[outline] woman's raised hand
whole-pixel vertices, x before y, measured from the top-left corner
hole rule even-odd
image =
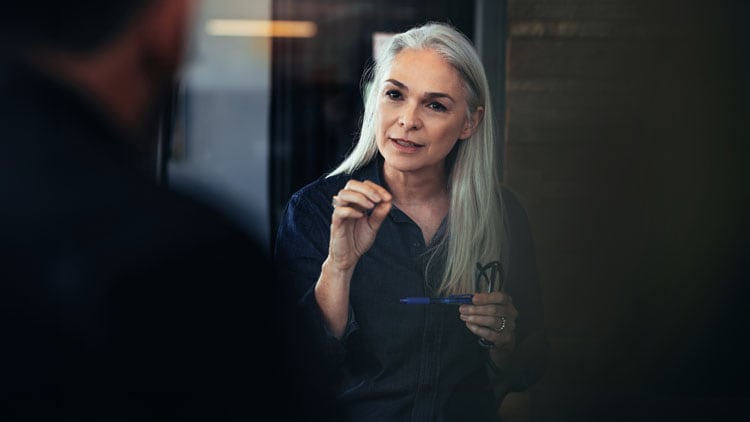
[[[392,196],[386,189],[370,181],[359,181],[352,179],[333,198],[333,210],[329,248],[329,261],[340,270],[350,270],[357,263],[359,259],[373,244],[378,230],[381,224],[390,211]]]

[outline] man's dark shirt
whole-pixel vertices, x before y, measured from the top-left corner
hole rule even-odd
[[[174,420],[240,417],[273,412],[274,418],[301,417],[314,420],[326,406],[322,392],[308,384],[309,360],[295,348],[293,329],[301,328],[283,303],[265,251],[213,209],[157,185],[128,138],[91,102],[75,90],[15,61],[0,61],[0,347],[0,397],[4,420],[26,419],[73,420]],[[295,405],[275,406],[281,400],[293,400]]]

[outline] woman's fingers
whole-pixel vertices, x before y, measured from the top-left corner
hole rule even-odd
[[[472,301],[472,305],[462,305],[459,310],[461,313],[494,316],[503,316],[515,319],[519,314],[514,306],[512,298],[509,294],[502,292],[492,292],[490,293],[477,293],[473,295]]]
[[[331,240],[329,246],[329,253],[340,266],[346,266],[353,265],[359,257],[367,251],[374,241],[377,231],[390,210],[392,197],[384,188],[370,181],[349,180],[344,188],[339,191],[332,199],[333,211],[331,229]]]
[[[516,327],[515,319],[503,316],[470,315],[460,314],[460,319],[470,324],[478,325],[497,332],[514,331]]]
[[[475,305],[487,305],[491,304],[506,305],[512,305],[513,301],[511,296],[504,292],[489,292],[477,293],[473,295],[472,303]]]
[[[348,190],[341,190],[337,195],[333,197],[333,201],[335,210],[347,207],[353,208],[361,212],[365,212],[372,209],[375,205],[375,202],[371,201],[368,197],[359,192]]]
[[[392,206],[392,203],[389,199],[388,201],[384,201],[377,204],[372,211],[368,220],[371,229],[376,232],[388,214]]]
[[[335,209],[343,207],[351,207],[363,213],[368,213],[372,211],[377,204],[385,203],[389,203],[392,198],[389,192],[382,187],[370,181],[366,181],[362,182],[354,180],[350,180],[343,189],[340,190],[333,198],[332,203]]]
[[[465,321],[467,328],[476,335],[494,343],[498,347],[512,344],[514,331],[516,327],[516,320],[518,313],[513,304],[511,296],[503,292],[494,292],[490,293],[480,293],[474,294],[472,304],[460,305],[459,310],[461,320]]]
[[[378,202],[384,201],[389,202],[392,200],[392,195],[383,187],[369,180],[365,180],[362,184],[366,187],[370,189],[370,194],[375,194],[379,200]]]
[[[497,347],[502,347],[513,342],[513,331],[508,329],[499,332],[488,327],[481,325],[471,323],[467,323],[466,326],[472,333],[492,343]]]

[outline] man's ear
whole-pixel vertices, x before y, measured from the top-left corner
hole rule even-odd
[[[194,0],[154,0],[146,9],[140,25],[140,36],[146,59],[149,65],[155,66],[172,73],[176,71],[182,63],[187,45],[194,10]]]
[[[484,107],[480,106],[475,109],[467,119],[460,135],[459,134],[459,139],[463,140],[467,139],[473,135],[483,118],[484,114]]]

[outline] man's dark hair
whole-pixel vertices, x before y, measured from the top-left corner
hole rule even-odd
[[[0,47],[7,49],[22,49],[27,47],[42,46],[77,52],[90,52],[107,43],[123,30],[152,0],[15,0],[0,0]]]

